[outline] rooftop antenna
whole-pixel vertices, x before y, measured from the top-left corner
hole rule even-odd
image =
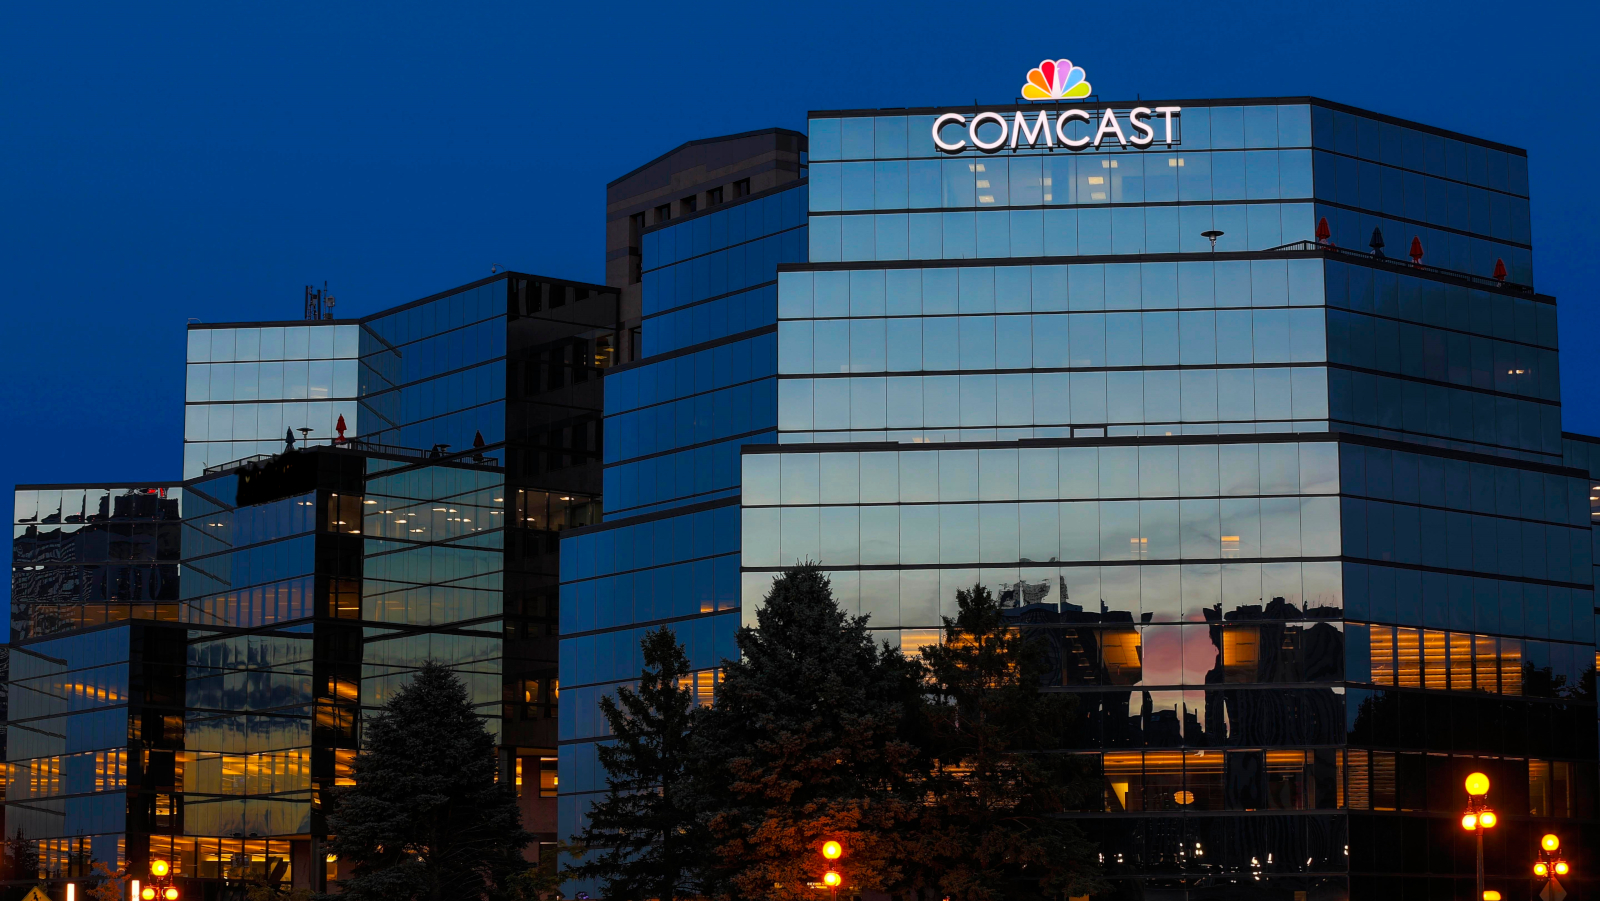
[[[304,293],[304,310],[303,319],[309,321],[322,320],[324,294],[326,290],[326,281],[322,290],[318,290],[310,285],[305,286]]]
[[[1209,239],[1211,247],[1211,251],[1215,253],[1217,239],[1225,234],[1223,231],[1213,229],[1201,233],[1201,236]]]

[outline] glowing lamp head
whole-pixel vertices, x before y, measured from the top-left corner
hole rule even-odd
[[[1534,864],[1534,873],[1536,876],[1541,878],[1548,877],[1549,873],[1549,865],[1541,861]]]
[[[824,843],[822,847],[822,853],[824,857],[830,860],[838,859],[842,853],[842,847],[839,842],[830,840]]]
[[[1543,850],[1547,852],[1552,852],[1558,850],[1560,846],[1560,840],[1558,836],[1554,834],[1545,834],[1541,839],[1540,845]]]
[[[151,875],[159,878],[168,876],[170,870],[170,864],[166,861],[161,859],[151,860],[150,869]]]
[[[1486,829],[1496,827],[1498,820],[1497,815],[1492,811],[1484,811],[1479,814],[1479,824]]]
[[[140,891],[140,898],[144,901],[156,901],[157,893],[155,888],[146,886]]]
[[[1486,795],[1489,790],[1490,784],[1489,778],[1481,772],[1474,772],[1465,779],[1465,787],[1469,796],[1478,797]]]
[[[1569,871],[1568,863],[1564,861],[1557,861],[1554,866],[1555,873],[1558,875],[1563,876],[1567,875]]]
[[[168,886],[164,891],[163,896],[166,901],[176,901],[179,897],[179,890],[175,887]]]
[[[841,882],[841,877],[839,873],[835,871],[827,871],[823,877],[823,882],[831,888],[839,886]]]
[[[1474,813],[1467,813],[1462,816],[1461,823],[1463,829],[1471,831],[1478,829],[1478,816]]]
[[[1497,890],[1485,889],[1482,896],[1483,901],[1502,901],[1502,894]]]

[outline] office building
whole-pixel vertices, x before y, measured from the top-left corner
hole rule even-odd
[[[1487,839],[1490,882],[1523,893],[1540,829],[1594,844],[1597,771],[1589,440],[1561,433],[1555,299],[1534,292],[1524,151],[1314,99],[825,111],[808,122],[808,262],[779,266],[776,436],[741,446],[741,617],[747,624],[776,571],[802,560],[821,560],[842,603],[907,652],[937,640],[960,588],[985,583],[1049,646],[1055,665],[1048,689],[1078,699],[1075,747],[1102,777],[1103,795],[1075,816],[1099,844],[1118,897],[1457,897],[1472,893],[1473,849],[1457,823],[1468,771],[1488,772],[1502,826]],[[575,532],[565,543],[570,615],[614,618],[574,624],[600,671],[568,682],[628,680],[638,669],[638,607],[638,584],[619,577],[662,544],[622,540],[622,529]],[[563,710],[563,740],[601,733],[586,694]],[[645,234],[643,303],[666,296],[648,275],[663,264]],[[603,788],[575,754],[572,791]],[[633,402],[608,382],[607,416]]]
[[[935,641],[961,587],[987,584],[1053,655],[1047,686],[1077,699],[1073,745],[1102,788],[1074,817],[1100,846],[1115,897],[1442,898],[1471,894],[1472,845],[1458,825],[1466,772],[1488,772],[1501,825],[1485,841],[1491,885],[1526,895],[1534,838],[1552,829],[1574,850],[1599,846],[1594,582],[1600,440],[1562,431],[1555,299],[1535,291],[1525,151],[1312,98],[1223,100],[813,112],[805,133],[771,129],[684,144],[607,186],[605,287],[505,273],[357,320],[203,324],[190,327],[182,486],[21,486],[17,495],[7,821],[38,839],[50,874],[166,853],[200,887],[229,876],[316,887],[338,871],[321,853],[323,794],[347,779],[361,720],[430,655],[458,669],[499,738],[503,776],[521,786],[525,822],[545,847],[575,834],[605,781],[594,751],[607,736],[597,699],[638,677],[641,634],[667,623],[687,646],[701,704],[776,571],[805,559],[821,561],[842,603],[908,654]]]
[[[562,708],[559,834],[564,838],[578,832],[580,812],[605,784],[594,750],[607,731],[595,707],[600,696],[639,675],[639,639],[647,629],[670,622],[688,649],[697,699],[710,703],[718,661],[735,653],[733,635],[738,623],[738,455],[741,445],[775,441],[777,265],[806,259],[804,137],[788,130],[772,129],[686,144],[608,185],[608,279],[638,303],[639,358],[610,369],[605,378],[605,522],[584,529],[585,541],[562,543],[561,679],[567,699]],[[638,259],[637,279],[615,262]]]
[[[339,871],[322,853],[324,793],[348,781],[363,712],[379,707],[423,660],[444,661],[460,674],[499,742],[503,777],[516,785],[534,858],[555,843],[558,533],[598,519],[602,372],[616,361],[617,290],[515,273],[502,274],[352,321],[190,325],[183,486],[22,486],[17,493],[13,620],[15,696],[35,699],[13,704],[8,821],[39,841],[47,876],[82,877],[92,860],[141,866],[154,856],[172,860],[175,874],[202,892],[224,879],[320,888]]]
[[[171,831],[177,806],[174,791],[175,768],[182,750],[184,694],[184,633],[179,614],[180,525],[182,489],[170,484],[94,484],[86,485],[21,485],[15,490],[11,634],[6,742],[6,825],[8,838],[20,833],[37,844],[43,874],[72,879],[88,875],[92,860],[113,862],[143,855],[152,838]]]

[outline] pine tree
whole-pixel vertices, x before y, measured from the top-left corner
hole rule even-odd
[[[704,714],[695,735],[696,780],[710,840],[706,894],[723,898],[815,901],[823,860],[818,851],[826,839],[840,840],[846,852],[838,867],[849,892],[890,890],[900,882],[896,832],[915,813],[918,760],[914,733],[918,686],[917,666],[887,647],[875,646],[864,617],[847,616],[834,601],[827,577],[809,564],[781,574],[756,614],[758,629],[742,628],[736,637],[742,659],[727,662],[714,706]]]
[[[600,700],[600,707],[615,740],[598,746],[599,759],[606,772],[608,788],[604,799],[592,807],[583,834],[574,837],[575,852],[595,854],[589,861],[564,872],[568,878],[601,878],[602,896],[610,901],[671,901],[695,893],[697,870],[703,855],[704,837],[689,803],[688,768],[690,735],[695,709],[692,692],[680,682],[689,672],[688,658],[671,629],[664,627],[647,633],[641,643],[644,665],[637,690],[622,688]]]
[[[1001,607],[986,587],[958,591],[958,616],[945,619],[945,643],[921,649],[929,674],[930,753],[935,760],[927,784],[929,801],[916,828],[907,832],[908,884],[925,896],[961,901],[1056,899],[1102,890],[1094,848],[1077,827],[1057,815],[1077,808],[1082,798],[1098,788],[1071,755],[1058,753],[1067,743],[1075,701],[1069,695],[1039,692],[1045,661],[1037,638],[1007,621]]]
[[[364,747],[354,763],[355,785],[339,793],[331,815],[329,851],[353,863],[353,876],[341,882],[341,901],[434,901],[495,897],[509,876],[527,867],[519,852],[532,838],[522,828],[513,789],[496,781],[496,747],[461,681],[444,666],[429,661],[364,726]]]
[[[10,880],[38,880],[41,863],[36,844],[25,836],[23,829],[19,826],[11,839],[6,842],[7,875]]]

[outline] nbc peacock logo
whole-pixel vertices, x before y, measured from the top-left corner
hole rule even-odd
[[[1083,68],[1074,66],[1069,59],[1043,61],[1028,73],[1027,81],[1022,90],[1022,97],[1031,100],[1055,100],[1087,97],[1092,90]]]

